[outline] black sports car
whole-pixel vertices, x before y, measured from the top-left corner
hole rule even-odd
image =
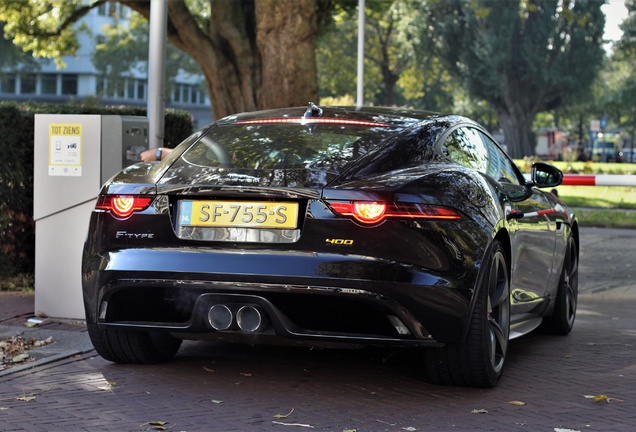
[[[462,116],[383,108],[318,107],[312,104],[307,108],[292,108],[235,115],[219,120],[186,139],[162,162],[130,165],[102,187],[92,218],[83,255],[83,291],[88,331],[97,352],[108,360],[126,363],[165,362],[177,352],[183,339],[216,339],[252,343],[288,342],[315,345],[387,345],[422,347],[422,368],[430,382],[483,387],[494,386],[502,374],[509,340],[539,328],[554,334],[568,334],[574,323],[577,301],[579,228],[574,215],[555,195],[537,189],[559,185],[563,174],[552,166],[537,162],[528,181],[483,127]]]

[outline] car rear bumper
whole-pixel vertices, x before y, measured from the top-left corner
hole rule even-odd
[[[274,254],[264,263],[261,254],[252,258],[246,252],[224,253],[171,250],[128,249],[110,253],[95,263],[97,268],[91,269],[90,260],[84,271],[84,295],[87,319],[103,328],[109,327],[166,331],[193,339],[224,335],[267,335],[310,342],[344,342],[348,343],[414,346],[431,346],[462,340],[471,303],[472,286],[465,287],[462,280],[454,280],[452,274],[466,274],[465,269],[445,275],[432,274],[408,265],[369,258],[330,254]],[[252,308],[263,317],[263,325],[256,331],[250,332],[239,328],[236,317],[241,307]],[[231,315],[231,323],[227,329],[216,330],[209,320],[210,310],[216,305],[225,306]]]

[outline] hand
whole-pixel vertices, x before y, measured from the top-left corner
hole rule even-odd
[[[158,161],[157,160],[156,155],[157,149],[155,148],[156,149],[151,149],[143,151],[140,155],[141,161],[146,162]],[[161,159],[164,159],[172,150],[173,149],[167,148],[162,148],[161,155]]]

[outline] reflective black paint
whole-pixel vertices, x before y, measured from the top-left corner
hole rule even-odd
[[[214,297],[230,297],[239,302],[258,302],[272,315],[273,325],[268,335],[311,343],[332,342],[427,345],[460,342],[466,333],[483,256],[495,237],[504,245],[510,264],[512,323],[551,312],[568,236],[577,235],[576,220],[556,198],[529,186],[500,183],[476,171],[453,162],[444,153],[441,143],[447,131],[461,124],[482,129],[465,118],[376,108],[364,111],[324,108],[324,116],[363,119],[389,123],[395,132],[361,158],[323,169],[315,166],[268,170],[194,166],[181,157],[191,145],[219,126],[210,126],[184,142],[164,162],[140,164],[128,168],[104,185],[101,193],[158,195],[152,207],[123,221],[99,210],[93,213],[83,257],[83,282],[87,321],[103,327],[164,330],[189,338],[207,339],[216,333],[203,319]],[[177,237],[176,206],[183,197],[204,199],[293,200],[301,203],[300,237],[292,243],[185,240]],[[372,228],[335,215],[328,207],[329,200],[395,201],[420,203],[454,208],[461,216],[460,220],[389,219]],[[218,125],[229,125],[238,119],[301,116],[304,108],[240,115],[221,120]],[[410,335],[393,334],[375,321],[389,315],[398,316],[410,329]],[[349,310],[361,323],[356,326],[345,324],[346,319],[319,319],[317,315]],[[549,215],[509,218],[513,212],[531,213],[554,208],[561,210]],[[153,236],[117,236],[119,231]],[[347,239],[347,244],[328,243],[332,238]],[[317,319],[314,327],[307,316]]]

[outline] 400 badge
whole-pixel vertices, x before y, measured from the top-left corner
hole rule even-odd
[[[350,246],[348,245],[353,245],[354,241],[355,240],[349,239],[332,239],[329,238],[325,239],[325,242],[332,245],[345,245]]]

